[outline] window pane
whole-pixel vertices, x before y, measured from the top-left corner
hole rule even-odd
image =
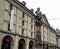
[[[31,30],[33,30],[33,25],[31,25]]]
[[[22,33],[24,36],[24,29],[22,29]]]
[[[22,26],[24,26],[24,21],[22,19]]]
[[[31,31],[31,38],[33,34]]]
[[[24,18],[24,11],[22,14],[22,18]]]

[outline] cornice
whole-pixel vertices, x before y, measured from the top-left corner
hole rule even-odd
[[[23,8],[25,10],[35,17],[35,15],[32,11],[31,13],[31,10],[30,10],[24,5],[19,1],[17,0],[6,0],[10,2],[11,1],[15,2],[17,4]]]
[[[1,30],[0,28],[0,33],[9,34],[16,36],[23,37],[24,38],[28,38],[32,40],[36,40],[35,39],[27,36],[20,35],[20,34],[9,31]]]
[[[49,28],[50,28],[50,30],[54,31],[55,35],[56,33],[57,32],[48,25],[43,22],[42,21],[42,25],[44,25]]]

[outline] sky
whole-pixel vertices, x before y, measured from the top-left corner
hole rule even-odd
[[[26,3],[26,7],[30,8],[29,9],[33,8],[35,12],[37,8],[40,7],[40,12],[41,10],[42,14],[45,14],[47,18],[49,23],[51,26],[52,27],[55,29],[57,28],[60,29],[60,5],[59,7],[60,3],[60,0],[19,0],[20,2],[25,1]]]

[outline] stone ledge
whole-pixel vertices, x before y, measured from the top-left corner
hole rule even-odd
[[[10,31],[1,30],[0,28],[0,32],[7,34],[10,34],[15,36],[19,36],[24,38],[28,38],[32,40],[36,40],[30,37],[21,35]]]

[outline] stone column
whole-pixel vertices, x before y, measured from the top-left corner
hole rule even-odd
[[[2,32],[0,32],[0,49],[1,49],[2,41]]]
[[[29,49],[29,39],[27,37],[26,42],[26,49]]]
[[[19,44],[18,36],[15,36],[14,39],[14,44],[13,49],[18,49],[18,42]]]

